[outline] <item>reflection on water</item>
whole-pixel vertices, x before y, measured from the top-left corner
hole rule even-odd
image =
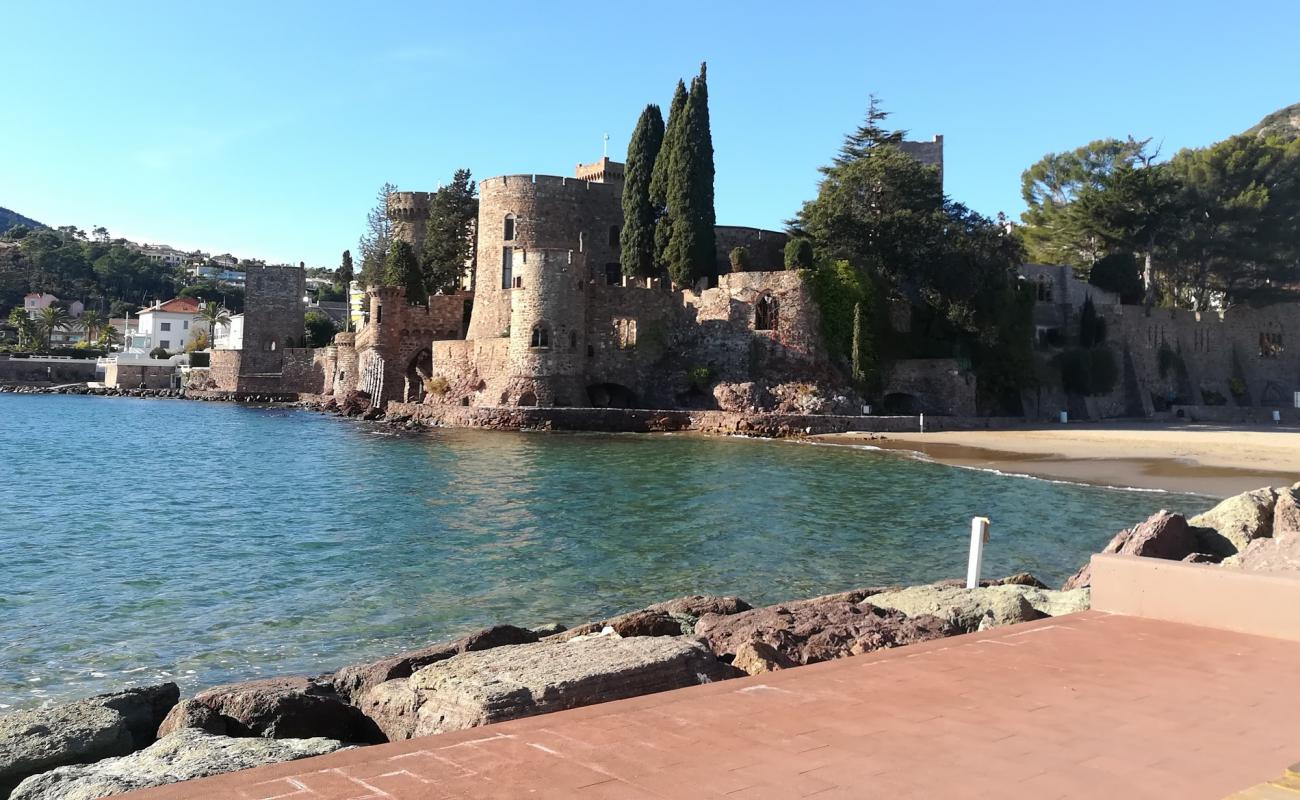
[[[0,565],[0,705],[25,705],[168,676],[188,689],[260,674],[319,671],[428,642],[492,622],[571,623],[687,593],[730,593],[760,604],[871,584],[927,581],[963,575],[969,517],[986,514],[995,522],[986,571],[993,575],[1025,570],[1058,582],[1118,530],[1162,506],[1193,512],[1209,505],[1203,498],[1137,493],[1001,477],[848,448],[683,436],[593,435],[451,431],[399,437],[369,426],[302,412],[174,401],[0,395],[0,444],[8,474],[0,484]]]

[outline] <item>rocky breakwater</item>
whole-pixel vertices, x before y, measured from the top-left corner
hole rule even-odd
[[[1116,534],[1101,552],[1219,565],[1228,568],[1268,571],[1300,571],[1300,482],[1289,487],[1257,489],[1227,498],[1209,510],[1189,518],[1162,509],[1140,524]],[[1066,590],[1091,586],[1091,564],[1086,564],[1062,586]]]
[[[98,697],[61,706],[0,716],[0,796],[33,800],[96,797],[362,745],[422,736],[819,662],[1087,608],[1088,589],[1056,593],[1023,574],[968,590],[950,582],[918,587],[873,587],[758,608],[736,597],[687,596],[568,628],[556,624],[534,629],[499,624],[464,637],[319,675],[271,678],[213,687],[181,701],[175,684]]]
[[[181,389],[158,389],[90,387],[84,384],[55,386],[11,385],[0,385],[0,393],[81,395],[110,397],[185,398],[185,391]]]

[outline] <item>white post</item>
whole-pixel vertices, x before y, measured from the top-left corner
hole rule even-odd
[[[922,411],[919,415],[919,432],[924,434],[925,430],[925,423],[924,414]]]
[[[1068,424],[1068,412],[1063,410],[1064,411],[1060,411],[1059,418],[1061,424]]]
[[[987,517],[974,517],[972,520],[967,578],[965,587],[969,589],[977,588],[979,585],[982,562],[983,547],[989,538],[989,528],[990,522]]]
[[[1272,410],[1272,419],[1275,424],[1281,423],[1281,416],[1279,410]]]

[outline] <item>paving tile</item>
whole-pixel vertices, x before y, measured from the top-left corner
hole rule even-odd
[[[1217,800],[1243,789],[1278,781],[1297,755],[1300,725],[1300,644],[1141,619],[1086,612],[1063,620],[1047,620],[786,671],[304,760],[135,793],[136,800],[292,799],[297,800],[552,798],[702,798],[855,798],[974,798],[997,797]]]

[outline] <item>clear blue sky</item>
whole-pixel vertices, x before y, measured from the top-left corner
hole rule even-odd
[[[1154,137],[1168,154],[1238,133],[1279,107],[1300,101],[1300,1],[1264,0],[1232,4],[1208,2],[745,2],[643,3],[479,2],[51,2],[6,3],[0,59],[7,86],[0,104],[0,204],[52,225],[107,226],[114,235],[280,261],[335,267],[341,250],[354,247],[377,188],[386,180],[408,189],[432,189],[463,165],[480,177],[509,173],[571,174],[575,163],[600,156],[602,132],[621,161],[635,119],[647,101],[666,108],[675,82],[708,60],[720,223],[778,227],[816,190],[817,171],[861,118],[870,92],[880,94],[896,125],[917,138],[946,135],[946,191],[981,212],[1020,214],[1019,174],[1042,155],[1108,135]]]

